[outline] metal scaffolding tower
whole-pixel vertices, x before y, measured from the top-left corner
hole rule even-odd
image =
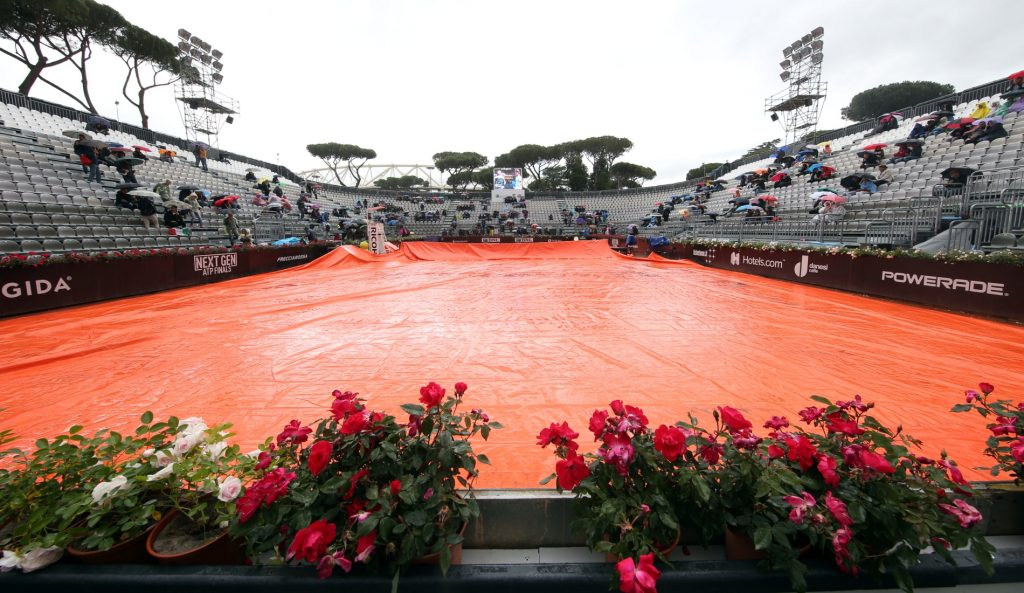
[[[810,132],[815,131],[827,92],[827,83],[821,80],[821,74],[823,58],[823,27],[818,27],[783,49],[784,60],[780,64],[782,71],[779,78],[789,86],[766,99],[764,105],[765,113],[770,115],[773,121],[779,121],[785,130],[786,142],[789,143]]]
[[[175,93],[187,138],[195,142],[203,142],[214,147],[218,146],[218,136],[224,125],[233,123],[234,116],[238,114],[238,102],[217,90],[223,80],[221,59],[224,55],[208,43],[184,29],[178,29],[178,45],[180,60],[196,69],[197,77],[182,77],[175,85]]]

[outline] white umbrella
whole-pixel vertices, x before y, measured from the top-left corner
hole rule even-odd
[[[830,191],[818,191],[810,194],[811,198],[816,200],[828,197],[834,197],[838,195],[834,192]]]
[[[82,131],[76,130],[66,130],[62,132],[64,136],[77,139],[81,135],[85,136],[85,139],[91,139],[91,135]]]
[[[179,210],[190,210],[192,206],[186,203],[179,200],[173,199],[172,200],[163,201],[163,206],[168,209],[173,206],[177,206]]]
[[[129,195],[136,196],[154,198],[161,198],[160,194],[147,190],[137,189],[128,192]]]

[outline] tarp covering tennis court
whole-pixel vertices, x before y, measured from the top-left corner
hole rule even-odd
[[[706,419],[715,405],[735,405],[758,425],[773,414],[795,418],[812,393],[843,400],[858,394],[878,404],[877,415],[925,441],[928,452],[946,447],[965,469],[987,464],[981,453],[987,432],[981,419],[947,411],[981,380],[996,384],[998,392],[1019,399],[1024,367],[1024,328],[980,319],[677,262],[638,260],[613,253],[601,241],[502,245],[406,243],[398,253],[378,257],[354,248],[341,248],[301,268],[203,286],[0,320],[0,425],[24,437],[21,445],[81,422],[91,428],[133,426],[142,411],[233,422],[247,450],[294,418],[309,421],[327,415],[333,388],[353,390],[369,397],[370,407],[400,414],[398,404],[417,401],[419,387],[432,379],[449,388],[457,381],[468,382],[467,406],[479,407],[507,426],[479,448],[493,460],[477,484],[482,487],[531,487],[553,470],[553,455],[535,445],[535,434],[552,421],[569,420],[588,451],[586,424],[592,410],[616,398],[643,407],[654,426],[684,418],[689,410]],[[969,471],[969,477],[982,480],[987,474]]]

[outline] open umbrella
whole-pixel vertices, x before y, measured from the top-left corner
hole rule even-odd
[[[137,188],[142,187],[142,184],[136,183],[130,183],[126,182],[124,183],[120,183],[116,185],[116,189],[133,189]]]
[[[805,148],[806,149],[814,151],[818,150],[818,146],[809,144],[810,145],[806,145]]]
[[[814,163],[810,165],[809,165],[806,170],[808,172],[813,172],[817,170],[822,168],[822,165],[818,163]]]
[[[938,118],[937,112],[932,112],[919,117],[914,120],[916,122],[926,122]]]
[[[764,195],[759,198],[765,200],[766,203],[777,203],[779,199],[775,196],[771,195]]]
[[[201,142],[192,142],[189,146],[196,147],[200,147],[205,149],[209,149],[210,147],[207,143]]]
[[[950,173],[955,170],[959,171],[962,177],[968,177],[975,172],[975,169],[969,167],[963,166],[955,166],[947,168],[940,175],[945,178],[949,177]]]
[[[240,198],[236,195],[229,195],[216,200],[214,203],[215,206],[222,207],[228,206],[232,204]]]
[[[163,202],[163,206],[168,209],[173,206],[177,206],[179,210],[190,210],[192,206],[187,203],[176,199],[172,199]]]
[[[810,198],[814,200],[824,199],[825,197],[834,196],[838,195],[834,191],[826,189],[818,189],[820,190],[811,193]]]
[[[770,179],[773,182],[778,182],[782,180],[785,176],[787,174],[780,172],[772,176]]]
[[[108,125],[109,121],[101,116],[93,115],[86,118],[86,122],[90,124],[99,124]]]
[[[745,205],[739,206],[736,210],[736,212],[741,212],[749,210],[756,209],[760,210],[760,207],[747,204]]]
[[[160,194],[148,190],[136,189],[127,193],[130,195],[135,196],[139,196],[153,198],[161,198]],[[138,184],[123,184],[126,185],[134,185],[138,186]]]
[[[1018,79],[1020,78],[1024,78],[1024,70],[1022,70],[1008,76],[1007,79],[1012,80]]]
[[[178,190],[187,190],[192,191],[201,189],[200,187],[194,184],[185,184],[177,187]]]
[[[976,121],[975,118],[969,117],[964,117],[950,122],[944,127],[951,129],[957,129],[965,126],[969,124],[972,124]]]
[[[984,118],[975,122],[977,124],[985,123],[992,124],[1003,124],[1003,116],[993,116],[991,117]]]
[[[884,143],[874,143],[866,146],[861,150],[868,151],[873,151],[877,149],[886,148],[888,145]]]
[[[106,144],[108,148],[114,149],[115,148],[120,148],[124,147],[124,145],[120,143],[116,142],[107,142]]]
[[[117,147],[108,147],[111,153],[130,153],[133,151],[129,148],[121,146]]]
[[[100,140],[92,139],[81,142],[82,146],[86,146],[99,149],[106,148],[106,144]]]
[[[146,147],[137,145],[133,145],[132,148],[138,150],[142,152],[151,152],[151,149],[150,149]]]
[[[269,182],[269,179],[265,177],[258,179],[257,183],[261,184],[267,182]]]
[[[66,130],[62,132],[64,136],[77,139],[80,135],[85,137],[86,140],[91,139],[91,135],[85,132],[76,130]]]
[[[825,196],[821,198],[823,202],[830,201],[839,204],[846,203],[846,198],[834,194],[832,195]]]
[[[141,159],[130,157],[125,157],[116,159],[115,164],[120,165],[131,165],[133,166],[141,164],[144,162],[146,162]]]
[[[768,172],[768,168],[760,168],[754,170],[754,173],[760,175]]]
[[[846,176],[841,179],[840,184],[844,188],[852,190],[858,189],[862,180],[866,178],[873,179],[872,176],[858,173]]]

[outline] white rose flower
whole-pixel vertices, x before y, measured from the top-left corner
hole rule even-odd
[[[170,464],[155,473],[148,476],[146,480],[150,482],[160,480],[172,474],[174,467],[174,463],[170,463]]]
[[[127,478],[124,476],[117,476],[110,481],[97,484],[93,489],[91,495],[94,503],[98,503],[118,490],[124,487],[127,483]]]
[[[3,552],[2,558],[0,558],[0,572],[7,572],[21,567],[21,562],[22,558],[15,551],[5,550]]]
[[[142,455],[143,458],[147,458],[151,457],[156,453],[155,449],[151,448],[145,449]]]
[[[24,573],[28,573],[45,567],[58,561],[63,556],[63,548],[57,547],[47,547],[33,550],[25,554],[21,560],[21,568]]]
[[[254,458],[258,458],[262,451],[258,449],[246,453],[247,457]]]
[[[182,428],[182,430],[179,434],[193,435],[202,433],[209,428],[202,418],[195,417],[191,417],[180,421],[178,426]]]
[[[173,462],[174,458],[173,456],[164,451],[156,451],[154,455],[154,459],[157,466],[164,467]]]
[[[173,445],[173,452],[175,456],[180,458],[189,452],[200,442],[202,435],[200,434],[187,434],[183,435],[180,435]]]
[[[205,451],[208,456],[213,460],[217,460],[221,457],[228,446],[227,442],[221,441],[206,446]]]
[[[242,485],[239,478],[232,476],[218,481],[219,488],[218,497],[219,500],[225,502],[230,502],[236,499],[240,495]]]

